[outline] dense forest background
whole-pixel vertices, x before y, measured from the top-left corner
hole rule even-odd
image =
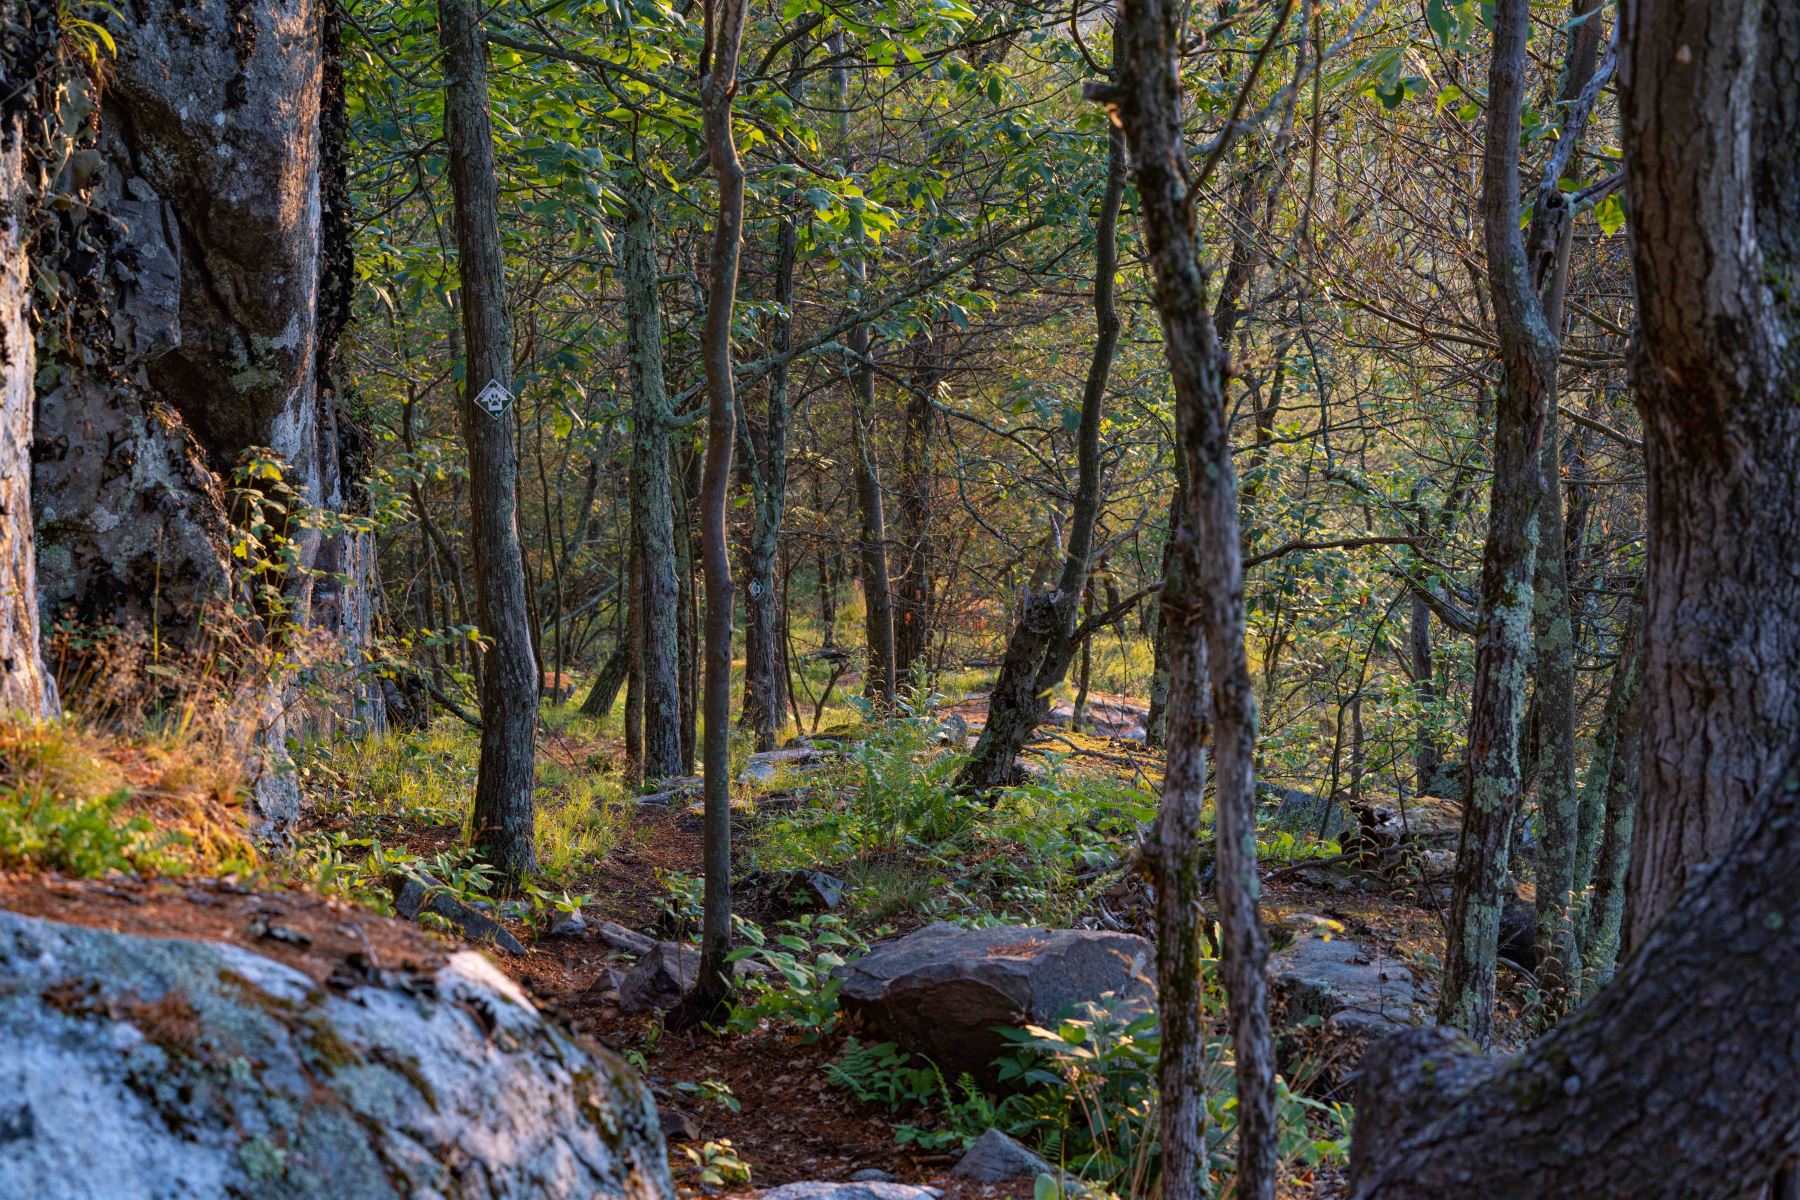
[[[1792,844],[1800,705],[1800,154],[1800,11],[1746,0],[1220,0],[1199,4],[784,0],[0,0],[0,334],[0,662],[0,907],[77,928],[248,944],[325,987],[400,988],[384,955],[533,1029],[401,1069],[413,1032],[354,1032],[339,1056],[304,1018],[268,1017],[315,1075],[375,1062],[429,1099],[432,1155],[496,1123],[529,1122],[561,1174],[477,1150],[494,1197],[873,1187],[1191,1196],[1791,1196],[1796,1146]],[[169,1162],[229,1125],[220,1194],[302,1195],[374,1153],[392,1195],[437,1194],[444,1180],[369,1131],[408,1108],[343,1092],[343,1143],[298,1141],[219,1023],[215,970],[66,945],[88,1002],[17,943],[0,941],[0,985],[70,1045],[79,1022],[163,1004],[148,1041],[197,1062]],[[97,1080],[83,1104],[126,1112],[105,1068],[19,1054],[20,1118],[0,1113],[0,1181],[31,1191],[80,1124],[44,1090],[64,1075]],[[1027,1160],[1007,1175],[960,1174],[994,1131]],[[487,943],[512,979],[444,957],[453,939]],[[55,1195],[140,1195],[128,1166]]]

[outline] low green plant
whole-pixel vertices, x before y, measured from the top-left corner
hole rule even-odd
[[[720,1188],[749,1185],[752,1175],[751,1167],[740,1158],[730,1139],[704,1142],[700,1147],[685,1145],[680,1148],[689,1161],[698,1183],[705,1188]]]
[[[711,1079],[698,1081],[680,1081],[676,1086],[677,1090],[723,1108],[735,1114],[741,1112],[741,1103],[735,1096],[730,1086],[720,1081]]]
[[[767,1020],[794,1027],[809,1045],[834,1030],[838,1022],[838,996],[843,981],[832,974],[836,968],[866,952],[869,944],[838,917],[808,915],[780,923],[772,937],[749,921],[739,921],[737,930],[746,943],[730,953],[730,962],[750,960],[763,964],[767,972],[746,976],[730,1015],[730,1026],[743,1031]]]
[[[99,796],[66,796],[44,787],[0,789],[0,865],[57,871],[70,876],[93,878],[115,870],[132,874],[175,872],[182,861],[170,851],[187,842],[180,833],[158,830],[147,818],[121,811],[131,794],[125,789]]]

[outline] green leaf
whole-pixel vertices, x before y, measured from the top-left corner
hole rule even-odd
[[[1626,217],[1624,206],[1616,193],[1606,197],[1595,206],[1593,212],[1604,236],[1610,237],[1625,225]]]

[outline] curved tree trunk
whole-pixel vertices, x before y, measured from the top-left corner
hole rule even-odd
[[[744,174],[732,136],[731,117],[745,13],[745,0],[715,0],[707,5],[709,60],[701,63],[703,121],[708,154],[718,186],[718,208],[710,250],[706,316],[702,344],[709,408],[701,507],[703,564],[705,581],[704,686],[704,894],[701,951],[693,1009],[694,1015],[710,1015],[724,999],[729,987],[728,953],[731,939],[730,772],[729,755],[733,593],[726,514],[736,427],[731,331],[737,281],[744,201]]]
[[[446,76],[445,130],[455,211],[466,362],[461,419],[469,456],[471,531],[480,626],[491,647],[485,657],[481,689],[482,736],[471,835],[508,884],[517,887],[534,869],[534,744],[540,675],[532,648],[523,560],[517,525],[517,466],[513,412],[494,397],[510,397],[512,385],[512,337],[498,224],[498,194],[488,102],[485,37],[477,0],[438,0]]]
[[[1565,260],[1571,212],[1558,184],[1573,159],[1604,78],[1591,77],[1593,17],[1577,25],[1569,49],[1570,77],[1580,98],[1574,100],[1535,194],[1529,244],[1520,231],[1518,152],[1529,33],[1528,5],[1522,0],[1503,0],[1495,9],[1483,171],[1482,216],[1502,373],[1491,456],[1493,474],[1469,729],[1469,759],[1457,874],[1450,910],[1440,1017],[1484,1046],[1491,1038],[1502,893],[1508,877],[1509,841],[1521,794],[1520,739],[1545,495],[1541,461],[1547,415],[1555,403],[1560,287],[1557,264]],[[1550,837],[1555,838],[1550,924],[1559,955],[1567,955],[1574,838],[1572,763],[1566,787],[1554,787]],[[1552,973],[1559,996],[1567,990],[1566,961]]]
[[[1099,433],[1108,379],[1120,331],[1115,299],[1117,266],[1117,226],[1124,188],[1126,170],[1124,137],[1116,129],[1109,134],[1106,181],[1097,218],[1093,294],[1097,335],[1084,390],[1077,439],[1078,480],[1061,573],[1055,590],[1028,596],[1024,613],[1010,635],[998,678],[989,696],[989,716],[959,783],[984,792],[1016,781],[1018,754],[1047,713],[1048,695],[1065,677],[1076,645],[1074,633],[1091,566],[1094,533],[1101,505]]]

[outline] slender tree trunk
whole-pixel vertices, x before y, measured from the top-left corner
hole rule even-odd
[[[1491,458],[1493,473],[1469,732],[1469,759],[1456,883],[1450,909],[1440,1020],[1461,1028],[1481,1046],[1491,1040],[1502,893],[1508,877],[1509,840],[1521,792],[1520,736],[1545,488],[1540,467],[1547,414],[1554,403],[1560,344],[1545,305],[1572,214],[1557,185],[1579,145],[1598,90],[1579,80],[1580,100],[1572,106],[1536,193],[1529,246],[1520,231],[1518,153],[1529,24],[1526,0],[1502,0],[1496,5],[1484,153],[1482,213],[1502,372]],[[1559,840],[1558,863],[1573,862],[1572,782],[1556,799]],[[1554,920],[1559,939],[1566,930],[1572,871],[1558,869],[1553,885],[1560,893],[1544,899],[1558,910]],[[1580,59],[1580,41],[1571,44],[1571,63]],[[1566,963],[1553,976],[1563,988]]]
[[[467,351],[462,416],[469,457],[471,529],[480,624],[492,647],[485,657],[481,693],[482,737],[471,835],[509,886],[519,886],[536,865],[533,843],[534,742],[539,678],[531,643],[523,560],[517,524],[517,459],[511,409],[494,412],[477,401],[481,395],[510,397],[512,339],[498,221],[498,199],[488,101],[485,37],[476,0],[439,0],[439,13],[446,77],[445,122],[455,214],[464,338]]]
[[[1583,787],[1584,843],[1577,880],[1578,894],[1585,896],[1582,972],[1582,995],[1589,995],[1611,978],[1619,950],[1624,911],[1625,889],[1638,799],[1643,707],[1641,701],[1644,605],[1641,587],[1632,600],[1619,639],[1618,657],[1595,742],[1588,776]]]
[[[753,509],[746,565],[745,695],[741,722],[753,732],[756,750],[774,750],[786,703],[782,665],[780,596],[777,583],[779,536],[785,510],[787,479],[788,376],[785,363],[769,371],[766,418],[759,447],[750,435],[747,414],[740,414],[742,447],[751,484]],[[792,214],[784,212],[777,230],[775,300],[780,310],[771,323],[770,353],[785,354],[790,344],[796,233]]]
[[[57,708],[55,683],[45,668],[40,652],[36,558],[30,491],[30,451],[34,416],[35,346],[28,318],[32,289],[27,250],[27,214],[35,199],[26,181],[27,124],[36,97],[34,73],[52,50],[54,33],[48,11],[20,0],[0,0],[0,23],[13,56],[0,89],[0,279],[0,713],[35,718],[54,714]]]
[[[723,1000],[729,988],[728,955],[731,935],[730,780],[729,752],[733,593],[726,515],[736,423],[731,337],[744,205],[744,175],[731,132],[731,114],[745,13],[745,0],[709,0],[706,11],[710,59],[701,65],[704,133],[719,195],[709,263],[706,319],[702,342],[709,406],[701,511],[706,610],[705,615],[704,728],[705,882],[701,955],[694,1012],[709,1015]]]
[[[1048,693],[1064,679],[1076,648],[1074,634],[1091,564],[1094,534],[1101,503],[1099,435],[1107,382],[1120,331],[1115,299],[1117,264],[1117,227],[1126,174],[1124,137],[1115,129],[1109,135],[1106,179],[1096,223],[1093,295],[1097,335],[1084,390],[1077,438],[1078,482],[1057,589],[1027,597],[1026,611],[1010,635],[999,676],[991,692],[986,723],[960,780],[963,786],[984,792],[1015,780],[1017,756],[1046,713]]]
[[[626,193],[625,221],[619,237],[620,277],[624,289],[628,367],[632,396],[633,430],[631,507],[638,566],[634,622],[637,629],[643,739],[641,778],[651,782],[682,773],[679,614],[680,591],[669,451],[671,411],[663,375],[663,339],[651,195],[646,184]]]
[[[677,513],[678,653],[680,687],[680,775],[694,775],[696,758],[699,752],[697,727],[701,708],[702,637],[700,608],[703,586],[695,586],[701,565],[696,563],[697,552],[693,513],[700,506],[701,474],[693,468],[703,469],[703,460],[687,451],[684,438],[671,439],[672,473],[683,481]]]
[[[1152,677],[1150,681],[1146,722],[1146,747],[1152,749],[1166,748],[1169,720],[1169,699],[1172,670],[1165,605],[1158,601],[1152,633]],[[1184,453],[1178,443],[1173,452],[1175,486],[1171,497],[1166,537],[1161,562],[1161,576],[1166,581],[1170,575],[1176,537],[1185,505],[1186,469]]]
[[[1436,675],[1432,649],[1431,612],[1424,598],[1414,591],[1411,596],[1409,643],[1417,699],[1423,714],[1414,752],[1415,790],[1420,796],[1433,794],[1442,763],[1442,745],[1435,728],[1433,711],[1437,701]]]
[[[643,577],[641,548],[637,543],[635,533],[627,533],[631,540],[630,561],[630,597],[627,621],[628,655],[623,737],[629,773],[633,779],[640,782],[645,778],[644,763],[644,628],[642,595]]]
[[[868,661],[863,690],[866,698],[891,703],[897,689],[894,616],[891,581],[887,558],[887,537],[884,498],[872,433],[875,410],[874,374],[868,325],[858,324],[849,329],[845,339],[850,351],[852,471],[861,524],[859,552],[865,604],[865,633]],[[867,269],[863,258],[861,217],[853,212],[849,236],[854,246],[842,257],[849,286],[848,302],[853,308],[866,302]],[[849,151],[850,121],[847,70],[840,65],[830,71],[830,101],[835,111],[836,132],[848,173],[853,161]],[[842,34],[832,34],[827,44],[834,59],[843,53]]]
[[[1417,1030],[1384,1041],[1365,1059],[1350,1191],[1359,1200],[1529,1197],[1642,1200],[1759,1196],[1800,1151],[1800,1108],[1793,1091],[1800,1055],[1792,1030],[1800,945],[1800,877],[1791,860],[1800,829],[1800,486],[1791,464],[1800,459],[1800,311],[1771,300],[1771,283],[1800,277],[1800,196],[1790,183],[1800,165],[1800,8],[1751,0],[1718,0],[1702,5],[1627,0],[1620,6],[1621,99],[1639,317],[1634,372],[1644,424],[1650,504],[1642,707],[1643,781],[1631,862],[1629,958],[1584,1008],[1511,1061],[1471,1057],[1447,1030]],[[1496,26],[1510,28],[1522,14],[1497,10]]]
[[[931,432],[936,418],[935,404],[943,375],[937,349],[928,338],[920,338],[915,350],[915,389],[907,404],[899,496],[899,519],[903,558],[896,590],[896,675],[905,679],[924,661],[930,640],[933,599],[932,480]]]
[[[1574,626],[1571,613],[1558,414],[1554,390],[1546,401],[1539,474],[1543,489],[1539,502],[1540,546],[1535,569],[1533,674],[1537,725],[1540,832],[1536,895],[1536,961],[1544,1022],[1554,1022],[1579,990],[1580,952],[1577,919],[1580,896],[1576,881],[1580,837],[1579,800],[1576,786]],[[1573,0],[1566,65],[1559,100],[1570,114],[1576,151],[1586,115],[1579,107],[1581,94],[1595,73],[1601,33],[1600,0]],[[1560,348],[1562,308],[1574,222],[1550,211],[1539,217],[1534,211],[1531,248],[1553,256],[1550,265],[1538,264],[1545,324]],[[1573,175],[1579,155],[1572,152],[1567,173]],[[1561,179],[1544,181],[1560,188]]]
[[[1235,1194],[1243,1200],[1270,1200],[1276,1176],[1274,1057],[1267,1002],[1266,942],[1260,923],[1255,827],[1255,705],[1245,653],[1245,619],[1238,497],[1224,398],[1226,361],[1207,302],[1207,284],[1184,144],[1178,66],[1184,8],[1158,0],[1124,0],[1113,37],[1119,85],[1090,85],[1090,94],[1104,101],[1128,140],[1141,208],[1143,232],[1177,405],[1177,423],[1190,471],[1182,524],[1163,597],[1171,660],[1169,748],[1162,805],[1151,853],[1158,894],[1158,971],[1162,1036],[1159,1077],[1164,1200],[1181,1200],[1206,1194],[1205,1040],[1199,1008],[1200,938],[1199,832],[1209,743],[1214,750],[1217,896],[1223,933],[1223,965],[1236,1069],[1238,1157]],[[1285,14],[1269,37],[1279,37]]]

